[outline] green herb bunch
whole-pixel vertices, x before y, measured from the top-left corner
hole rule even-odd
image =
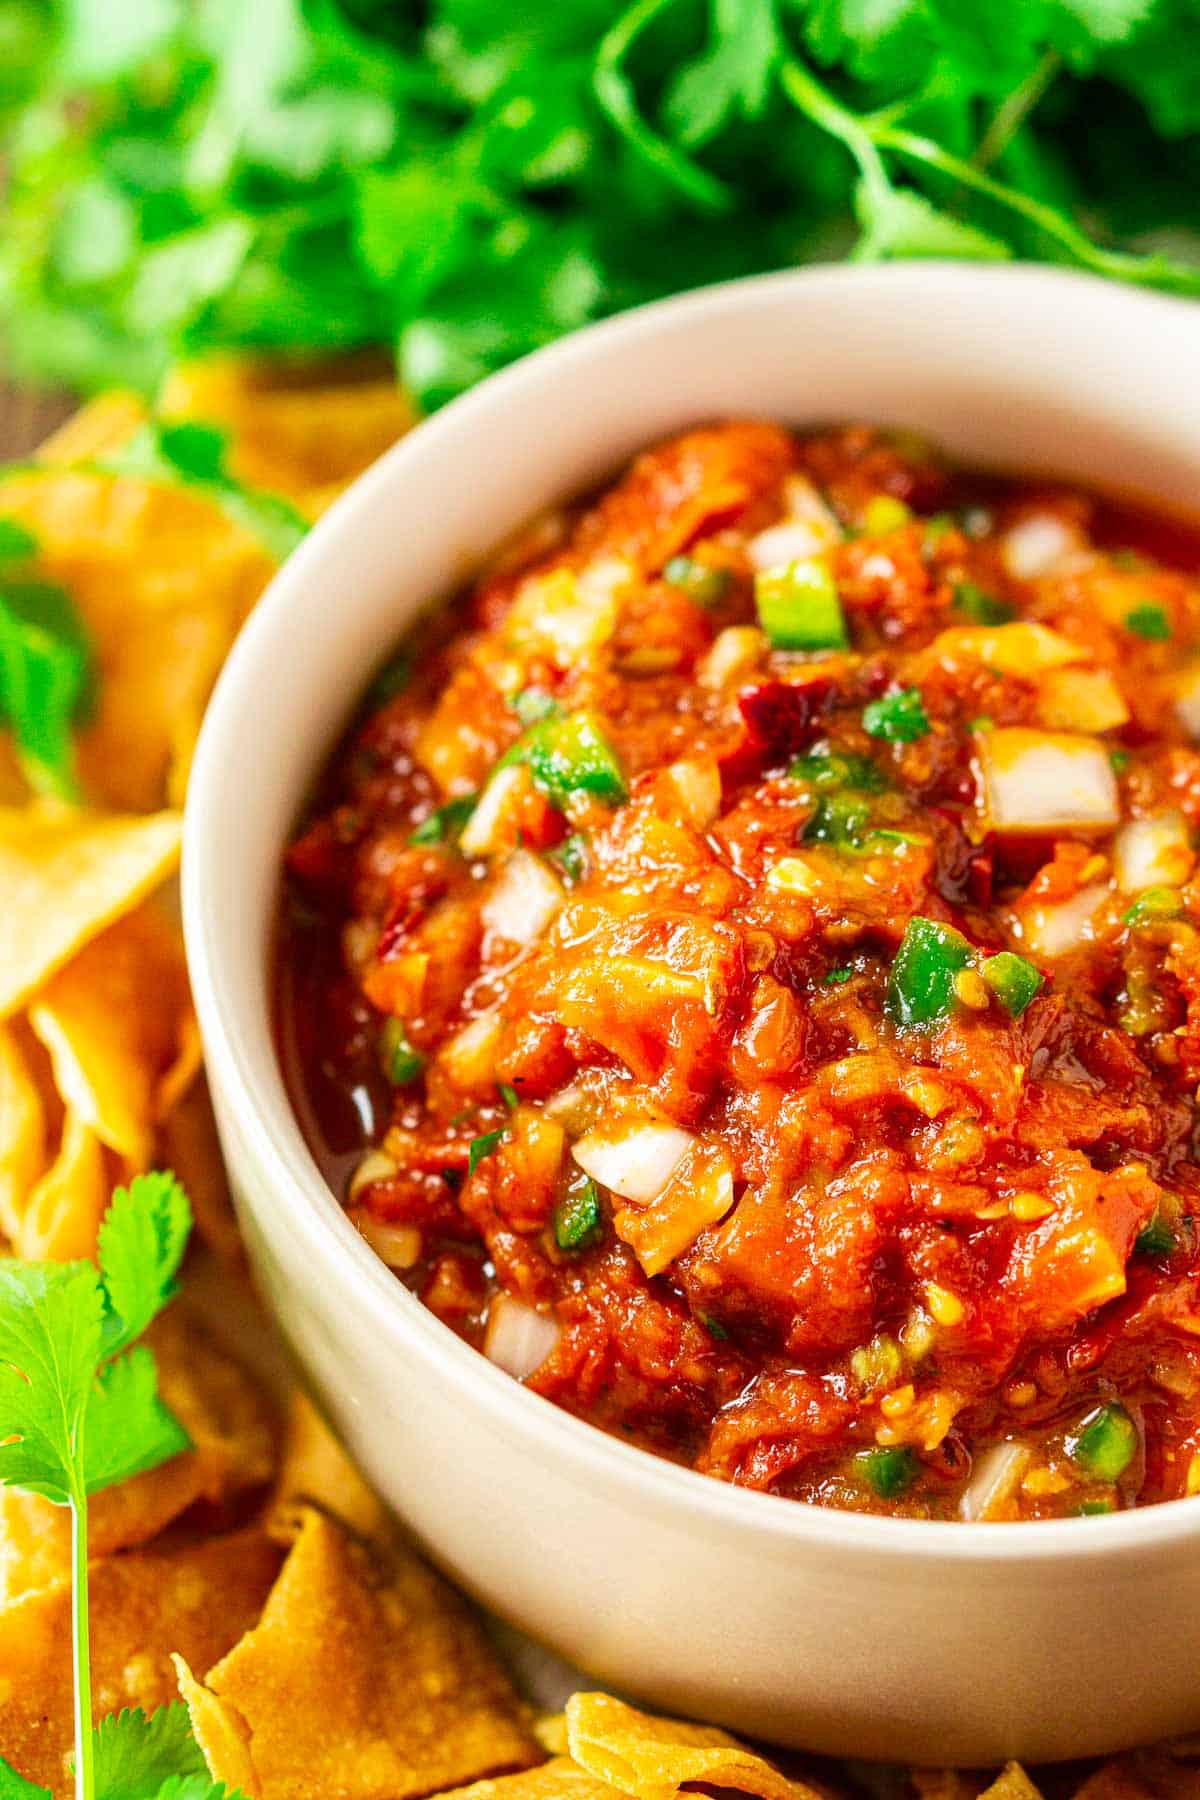
[[[0,1262],[0,1480],[70,1508],[72,1517],[73,1649],[75,1685],[75,1793],[79,1800],[235,1800],[211,1780],[181,1703],[162,1708],[148,1717],[137,1708],[93,1722],[89,1638],[87,1537],[89,1496],[158,1465],[191,1447],[187,1434],[159,1396],[153,1352],[136,1341],[176,1291],[175,1277],[191,1227],[191,1206],[175,1177],[154,1172],[117,1191],[99,1233],[99,1264]],[[26,1780],[0,1757],[0,1800],[50,1800],[49,1792]]]
[[[1200,224],[1200,7],[1196,0],[598,0],[56,0],[0,0],[0,105],[7,105],[9,185],[0,239],[0,310],[18,369],[91,387],[123,380],[149,390],[175,354],[217,346],[320,352],[374,344],[395,349],[403,382],[433,406],[503,362],[603,313],[724,276],[849,253],[857,257],[1044,258],[1187,294],[1200,291],[1186,236]]]

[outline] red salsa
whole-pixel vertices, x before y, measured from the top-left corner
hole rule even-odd
[[[800,436],[767,423],[735,422],[689,432],[642,455],[606,494],[531,527],[456,604],[427,620],[374,683],[290,850],[278,958],[280,1042],[289,1084],[313,1149],[364,1238],[445,1323],[527,1386],[609,1432],[722,1479],[814,1503],[915,1517],[1003,1519],[1102,1513],[1200,1491],[1200,1180],[1195,1151],[1200,1053],[1200,574],[1200,542],[1187,529],[1068,486],[965,475],[917,440],[856,427]]]

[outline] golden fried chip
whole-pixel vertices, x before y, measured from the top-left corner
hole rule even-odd
[[[0,892],[4,899],[4,930],[0,937],[0,1019],[9,1016],[90,940],[133,908],[174,871],[179,858],[181,818],[171,811],[146,817],[107,816],[47,805],[0,809]]]
[[[247,1370],[217,1344],[205,1327],[177,1303],[155,1322],[144,1340],[155,1350],[161,1395],[191,1437],[193,1449],[94,1496],[90,1510],[89,1552],[94,1557],[143,1546],[199,1501],[218,1509],[267,1484],[275,1470],[276,1420],[266,1397]],[[15,1488],[0,1488],[0,1607],[28,1591],[68,1578],[70,1571],[70,1519],[66,1510]]]
[[[618,1800],[609,1783],[595,1779],[567,1756],[555,1756],[552,1760],[530,1769],[506,1776],[481,1780],[438,1796],[436,1800]]]
[[[68,1261],[93,1255],[98,1228],[111,1196],[113,1181],[101,1142],[87,1121],[68,1107],[64,1119],[61,1140],[54,1160],[28,1193],[11,1234],[11,1249],[21,1258],[32,1261]]]
[[[46,1120],[42,1097],[19,1040],[11,1028],[0,1023],[0,1232],[12,1242],[21,1228],[29,1196],[44,1167],[46,1156]]]
[[[205,1666],[220,1657],[256,1620],[279,1568],[279,1549],[257,1528],[171,1549],[134,1551],[93,1563],[90,1578],[93,1696],[97,1718],[130,1705],[150,1710],[177,1697],[171,1654],[176,1651],[194,1666]],[[31,1593],[0,1611],[0,1745],[6,1758],[24,1776],[66,1798],[72,1790],[64,1768],[73,1733],[70,1585],[61,1584]]]
[[[235,1708],[221,1700],[197,1680],[183,1658],[176,1654],[173,1658],[180,1694],[188,1709],[193,1735],[214,1781],[222,1783],[227,1790],[244,1796],[244,1800],[260,1800],[262,1791],[251,1760],[248,1729]]]
[[[279,1478],[268,1521],[268,1529],[281,1541],[292,1542],[302,1528],[309,1505],[333,1516],[359,1536],[374,1539],[386,1534],[386,1512],[306,1395],[297,1389],[291,1398]]]
[[[549,1756],[565,1756],[568,1748],[566,1718],[563,1712],[541,1714],[534,1720],[533,1731],[539,1743]]]
[[[57,467],[40,473],[13,472],[0,480],[0,512],[19,521],[37,538],[39,572],[67,589],[91,640],[98,673],[94,716],[79,733],[79,771],[85,790],[92,799],[122,810],[147,811],[182,799],[195,738],[207,698],[237,630],[273,573],[275,561],[261,542],[196,489]]]
[[[400,1800],[536,1760],[539,1749],[522,1722],[518,1698],[463,1603],[411,1551],[394,1541],[385,1548],[355,1541],[333,1520],[314,1509],[309,1512],[257,1626],[206,1676],[205,1686],[243,1718],[249,1731],[254,1769],[264,1800],[305,1800],[314,1793],[337,1793],[344,1800]]]
[[[375,358],[339,358],[326,362],[214,357],[176,368],[165,383],[159,402],[163,416],[221,424],[231,432],[230,460],[233,473],[246,484],[286,495],[312,517],[411,426],[414,415],[387,366]]]
[[[914,1769],[909,1772],[909,1781],[919,1800],[975,1800],[986,1783],[986,1777],[962,1771],[947,1769]]]
[[[89,401],[40,444],[35,461],[61,466],[102,457],[126,442],[146,420],[148,410],[143,400],[131,391],[117,389],[101,394]]]
[[[603,1693],[574,1694],[566,1704],[568,1746],[572,1758],[592,1775],[642,1800],[673,1800],[685,1783],[733,1789],[767,1800],[809,1800],[815,1791],[786,1777],[770,1763],[721,1729],[652,1716]]]
[[[174,1171],[189,1195],[198,1232],[208,1246],[227,1262],[241,1261],[243,1253],[206,1082],[201,1074],[167,1110],[159,1131],[159,1162]]]
[[[181,1077],[193,1079],[198,1066],[198,1042],[179,932],[152,906],[144,906],[118,920],[88,944],[38,992],[28,1012],[31,1025],[51,1055],[57,1087],[67,1107],[135,1170],[147,1167],[152,1158],[155,1127],[162,1112],[162,1092],[174,1093]]]
[[[979,1800],[1042,1800],[1041,1792],[1017,1762],[1010,1762],[990,1786],[986,1788]]]

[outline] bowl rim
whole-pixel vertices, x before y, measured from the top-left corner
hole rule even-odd
[[[238,637],[210,699],[195,753],[185,813],[181,890],[187,955],[207,1062],[214,1070],[224,1105],[274,1173],[255,1205],[287,1210],[289,1231],[305,1238],[305,1251],[359,1308],[367,1307],[386,1350],[432,1364],[445,1384],[490,1409],[493,1427],[541,1455],[558,1458],[576,1479],[602,1482],[626,1501],[670,1509],[681,1527],[691,1520],[757,1537],[767,1546],[850,1550],[982,1567],[1019,1561],[1081,1564],[1170,1545],[1200,1526],[1200,1495],[1085,1519],[982,1522],[901,1518],[821,1507],[728,1484],[616,1438],[524,1387],[459,1338],[394,1277],[356,1231],[320,1173],[291,1106],[268,1026],[269,1054],[262,1058],[223,966],[220,905],[206,871],[213,866],[209,846],[223,802],[224,765],[236,743],[253,728],[256,687],[275,660],[288,608],[333,551],[402,486],[409,467],[449,437],[468,443],[476,419],[519,404],[525,387],[537,387],[571,364],[620,354],[624,344],[747,308],[782,291],[935,291],[942,306],[1002,283],[1018,299],[1034,289],[1059,294],[1064,307],[1101,304],[1128,317],[1127,331],[1188,312],[1182,298],[1117,284],[1083,272],[1036,264],[973,264],[933,259],[889,265],[821,264],[730,280],[634,308],[570,334],[492,375],[413,428],[352,482],[275,575]]]

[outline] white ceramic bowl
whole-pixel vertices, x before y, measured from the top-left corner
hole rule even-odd
[[[812,270],[735,283],[635,312],[582,333],[495,377],[417,429],[356,483],[286,565],[241,636],[210,708],[192,778],[183,864],[187,942],[221,1128],[250,1253],[287,1339],[363,1469],[449,1573],[483,1602],[604,1680],[659,1706],[825,1752],[938,1763],[1093,1754],[1200,1725],[1200,1499],[1095,1519],[972,1526],[841,1514],[733,1489],[613,1440],[520,1387],[453,1336],[379,1264],[324,1186],[287,1103],[269,1027],[268,954],[283,846],[307,787],[373,666],[429,597],[451,591],[516,524],[607,475],[642,446],[700,419],[754,414],[802,424],[852,419],[918,427],[967,460],[1062,472],[1188,504],[1200,494],[1200,309],[1043,268],[923,265]]]

